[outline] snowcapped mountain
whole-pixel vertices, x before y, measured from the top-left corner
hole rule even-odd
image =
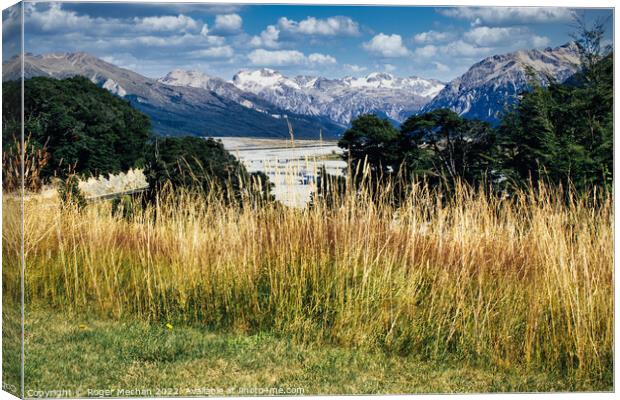
[[[466,117],[484,120],[493,123],[498,121],[506,105],[514,103],[521,92],[526,89],[531,78],[530,74],[544,85],[551,78],[561,83],[578,71],[580,63],[578,48],[574,43],[569,43],[562,46],[551,48],[528,50],[522,50],[507,54],[489,57],[473,65],[466,73],[447,84],[433,100],[424,106],[421,112],[429,111],[440,108],[448,108]]]
[[[279,108],[251,93],[243,92],[233,85],[218,78],[207,77],[199,74],[185,75],[177,71],[158,81],[117,66],[86,53],[51,53],[40,55],[25,54],[24,59],[25,78],[40,76],[62,79],[78,75],[87,77],[93,82],[115,94],[129,100],[134,107],[149,115],[155,132],[165,135],[187,135],[289,137],[288,126],[283,117],[287,117],[293,126],[298,137],[317,138],[321,129],[326,137],[336,137],[344,130],[342,126],[331,121],[326,118],[302,115]],[[16,57],[3,63],[3,80],[19,79],[21,75],[21,59]]]
[[[238,72],[233,78],[233,84],[241,90],[253,93],[259,97],[281,108],[304,115],[324,116],[339,123],[347,125],[356,116],[367,113],[375,113],[398,122],[402,121],[417,111],[434,97],[444,86],[442,82],[414,77],[403,78],[394,76],[388,73],[372,73],[364,77],[347,77],[340,79],[331,79],[313,76],[305,76],[287,77],[274,70],[264,68],[259,70]]]
[[[252,94],[247,92],[242,91],[232,84],[218,77],[211,76],[199,71],[187,71],[176,69],[167,74],[166,76],[157,80],[158,82],[166,85],[182,87],[190,87],[204,89],[215,93],[219,96],[232,100],[248,108],[254,109],[261,112],[265,112],[264,101],[262,101]],[[262,107],[260,103],[264,103]]]

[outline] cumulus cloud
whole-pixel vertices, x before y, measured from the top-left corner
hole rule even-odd
[[[437,61],[432,62],[432,63],[435,67],[437,71],[442,72],[446,72],[450,71],[450,67],[444,64]]]
[[[468,31],[464,34],[464,38],[469,42],[481,46],[491,46],[506,43],[524,34],[525,30],[519,27],[495,27],[479,26]]]
[[[568,8],[554,7],[458,7],[454,8],[439,9],[438,12],[443,15],[454,18],[469,20],[474,27],[482,24],[495,26],[502,25],[534,24],[554,22],[568,22],[573,21],[574,11]]]
[[[550,39],[547,37],[543,36],[533,35],[531,38],[531,42],[533,47],[539,48],[546,47],[550,44]]]
[[[453,34],[449,32],[443,32],[431,30],[414,35],[413,40],[416,43],[421,44],[443,42],[449,40],[453,37]]]
[[[280,66],[303,65],[313,65],[332,64],[336,63],[336,59],[331,56],[318,53],[313,53],[308,56],[301,52],[296,50],[276,50],[272,51],[263,49],[258,49],[248,53],[248,58],[253,65],[260,66]]]
[[[381,33],[379,33],[368,42],[363,43],[363,48],[368,51],[386,57],[403,57],[409,55],[409,50],[404,46],[401,35],[396,34],[388,35]]]
[[[493,27],[479,26],[471,29],[463,34],[463,39],[469,43],[482,47],[514,46],[525,47],[546,47],[550,42],[549,38],[533,34],[530,30],[524,27]]]
[[[92,24],[107,22],[102,18],[95,18],[85,15],[78,15],[76,12],[64,10],[60,3],[51,3],[48,5],[40,5],[33,3],[25,3],[24,8],[24,12],[27,17],[26,21],[30,27],[32,27],[34,32],[40,31],[47,32],[63,32],[83,28],[87,28]],[[109,24],[104,25],[105,30]]]
[[[414,49],[414,56],[419,57],[426,59],[434,57],[437,54],[438,50],[437,46],[433,45],[428,45]]]
[[[440,47],[439,51],[446,55],[454,57],[468,57],[477,58],[485,56],[492,54],[494,49],[490,47],[480,47],[459,39]]]
[[[335,64],[337,60],[333,57],[329,55],[325,55],[320,53],[313,53],[308,56],[308,61],[313,64]]]
[[[242,18],[237,14],[226,14],[222,15],[217,15],[215,19],[215,23],[214,30],[218,32],[225,33],[232,33],[240,31],[242,26]]]
[[[383,68],[385,72],[393,72],[398,68],[392,64],[386,63],[387,64],[383,64]]]
[[[336,16],[323,19],[318,19],[314,17],[309,17],[299,22],[294,20],[283,17],[278,20],[278,26],[281,30],[286,32],[306,35],[329,36],[356,36],[360,34],[358,23],[348,17],[340,16]]]
[[[135,25],[136,29],[151,32],[194,32],[202,29],[203,25],[194,19],[179,13],[179,16],[159,16],[139,18],[134,18]]]
[[[206,49],[196,50],[189,52],[190,57],[203,58],[228,58],[233,57],[234,53],[233,49],[229,46],[217,46],[215,47],[208,48]]]
[[[280,31],[277,27],[273,25],[269,25],[266,29],[256,36],[252,37],[250,44],[255,47],[264,47],[273,49],[278,48],[280,44],[279,44],[278,40],[280,35]]]
[[[348,70],[355,73],[359,73],[367,70],[367,67],[360,66],[355,64],[344,64],[344,66],[343,67]]]

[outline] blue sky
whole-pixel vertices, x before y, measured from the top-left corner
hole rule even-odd
[[[571,40],[573,16],[577,10],[564,8],[461,7],[457,8],[362,6],[250,5],[85,3],[26,3],[25,50],[35,54],[62,51],[85,51],[150,77],[161,77],[174,68],[200,70],[229,80],[238,70],[270,67],[289,75],[306,74],[340,77],[347,75],[362,76],[374,71],[385,71],[402,76],[414,75],[448,81],[463,73],[474,63],[485,57],[525,48],[555,47]],[[585,15],[588,20],[608,17],[607,42],[612,40],[612,10],[586,10]],[[10,20],[10,11],[3,14],[3,32],[6,39],[17,30]],[[12,51],[5,41],[4,58]]]

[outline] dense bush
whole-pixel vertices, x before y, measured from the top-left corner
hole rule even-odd
[[[40,173],[43,179],[56,175],[64,176],[71,170],[81,175],[95,175],[121,172],[142,165],[144,147],[150,135],[150,123],[148,117],[131,107],[128,102],[99,87],[84,77],[75,77],[61,80],[41,77],[24,80],[24,96],[25,132],[30,138],[30,147],[34,152],[46,146],[50,159]],[[15,146],[20,134],[21,112],[21,81],[12,81],[3,83],[3,148],[8,149]]]
[[[576,75],[564,84],[552,83],[546,88],[535,85],[532,90],[524,94],[521,100],[502,122],[498,129],[498,136],[501,140],[502,158],[501,166],[504,174],[518,182],[523,182],[531,178],[535,181],[546,179],[553,182],[566,184],[570,182],[582,190],[595,185],[611,187],[613,167],[613,54],[609,54],[595,64]]]
[[[222,143],[213,139],[209,139],[187,136],[185,137],[173,137],[157,139],[150,145],[146,153],[145,175],[150,189],[149,197],[154,198],[156,194],[167,186],[174,190],[181,189],[198,190],[206,193],[217,191],[223,195],[225,200],[232,202],[242,200],[244,196],[250,196],[255,199],[271,200],[271,186],[266,175],[260,172],[252,174],[248,173],[244,166],[230,153],[226,151]]]

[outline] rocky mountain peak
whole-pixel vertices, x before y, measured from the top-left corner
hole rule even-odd
[[[480,119],[492,122],[496,122],[507,105],[515,101],[519,93],[526,89],[530,78],[530,70],[534,73],[542,84],[546,84],[549,77],[561,82],[571,76],[578,71],[580,63],[579,51],[575,43],[568,43],[558,47],[517,51],[510,53],[488,57],[475,64],[466,72],[452,81],[429,103],[423,108],[422,112],[440,108],[448,108],[466,117]]]

